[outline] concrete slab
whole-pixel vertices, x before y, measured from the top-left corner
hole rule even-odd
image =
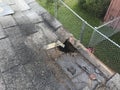
[[[21,49],[22,45],[22,44],[24,41],[24,37],[21,32],[18,26],[14,26],[16,27],[12,27],[5,29],[4,30],[6,35],[8,36],[10,37],[8,37],[11,43],[13,48],[16,50],[17,49]]]
[[[57,76],[55,78],[55,74],[53,73],[55,73],[54,69],[51,68],[55,66],[53,65],[51,66],[47,65],[51,63],[47,63],[45,62],[49,61],[49,57],[47,57],[46,53],[44,51],[38,56],[38,60],[34,60],[34,61],[29,63],[25,65],[24,65],[26,70],[30,77],[33,82],[37,88],[37,90],[76,90],[74,86],[73,86],[69,80],[66,80],[68,79],[64,77],[62,78],[62,77],[60,73],[61,73],[61,71],[57,71],[59,72],[59,77],[58,75],[59,79],[61,77],[62,79],[60,80],[64,80],[62,82],[58,80]],[[42,51],[41,49],[40,53]]]
[[[17,5],[16,4],[12,4],[9,6],[13,9],[11,10],[15,10],[13,11],[15,12],[19,11],[19,9]],[[14,12],[14,14],[15,14],[15,13]]]
[[[22,12],[18,12],[13,15],[13,16],[15,19],[18,25],[20,25],[30,23],[30,21],[28,17],[23,13]]]
[[[77,65],[76,66],[74,62],[73,64],[74,60],[74,57],[73,57],[68,54],[69,55],[63,55],[59,57],[61,58],[58,58],[57,62],[62,68],[69,77],[70,79],[71,77],[71,79],[80,74],[83,72]]]
[[[9,15],[14,13],[14,12],[9,5],[8,5],[4,3],[0,3],[0,16],[4,16]]]
[[[15,4],[14,0],[4,0],[1,2],[7,3],[5,4],[11,5]]]
[[[47,12],[47,10],[46,10],[36,2],[33,2],[29,4],[29,5],[33,11],[34,11],[38,14],[40,15],[44,13],[45,12]]]
[[[26,3],[29,4],[35,1],[36,0],[25,0]]]
[[[42,17],[37,14],[36,12],[30,11],[26,11],[24,14],[27,16],[32,23],[38,23],[43,21]]]
[[[52,27],[56,30],[60,27],[63,25],[57,20],[55,20],[57,19],[52,16],[47,12],[45,13],[43,13],[42,16],[45,21]]]
[[[0,90],[6,90],[5,82],[4,82],[1,71],[0,74]]]
[[[53,34],[53,29],[45,24],[46,23],[40,23],[39,25],[38,23],[38,27],[40,27],[42,31],[45,36],[47,41],[48,41],[48,44],[53,42],[57,41],[58,38],[54,32]]]
[[[21,32],[18,26],[14,26],[16,27],[13,27],[5,29],[6,34],[9,36],[10,37],[8,37],[12,45],[13,49],[15,53],[16,58],[19,60],[19,64],[24,64],[29,62],[35,59],[35,57],[36,57],[34,52],[29,48],[26,46],[24,42],[25,38],[24,33],[23,35],[22,30]]]
[[[14,0],[14,1],[18,7],[19,9],[19,11],[24,11],[30,9],[30,8],[27,3],[23,0]]]
[[[18,61],[14,52],[12,48],[10,47],[12,47],[10,42],[8,38],[0,40],[0,68],[1,72],[3,72],[17,65],[18,65],[19,61]]]
[[[25,70],[23,66],[18,66],[14,68],[9,70],[9,71],[3,73],[3,77],[5,81],[7,89],[8,90],[36,90],[36,88],[35,88],[27,75]]]
[[[2,28],[7,28],[13,26],[17,25],[16,24],[16,23],[12,16],[10,15],[8,16],[6,16],[0,17],[0,22],[2,26]]]
[[[106,87],[107,89],[105,90],[120,90],[120,74],[116,73],[118,74],[116,74],[107,82]]]
[[[6,35],[5,35],[2,27],[1,26],[0,24],[0,39],[2,39],[6,37]]]

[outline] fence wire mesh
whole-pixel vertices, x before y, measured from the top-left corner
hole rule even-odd
[[[118,40],[119,38],[120,37],[115,38],[113,37],[116,37],[116,34],[120,35],[120,34],[118,34],[119,29],[114,26],[114,28],[110,28],[113,26],[113,22],[103,26],[93,29],[94,28],[91,28],[89,24],[86,24],[86,22],[77,17],[73,12],[66,7],[65,6],[65,5],[61,3],[62,7],[59,7],[58,12],[58,18],[62,23],[66,29],[67,28],[72,34],[73,32],[74,36],[76,36],[77,39],[80,39],[82,44],[88,48],[93,50],[94,55],[104,62],[107,65],[116,71],[120,73],[120,48],[113,43],[111,41],[114,40],[119,41],[115,43],[118,43],[119,45],[120,40]],[[119,21],[118,19],[114,21],[114,23],[116,26],[118,21],[119,23]],[[104,34],[106,36],[111,40],[110,42],[107,38],[103,36]],[[65,3],[68,3],[68,5],[72,8],[73,7],[69,5],[69,3],[67,2]],[[98,32],[96,32],[96,30],[97,28]],[[102,33],[103,34],[102,36],[100,33]],[[98,31],[99,32],[100,32],[99,34]]]
[[[120,17],[119,17],[115,19],[106,23],[105,23],[102,25],[98,27],[96,27],[97,30],[108,37],[110,37],[114,35],[115,35],[117,38],[118,36],[117,41],[119,38],[118,35],[119,37],[118,33],[120,32]],[[100,36],[100,35],[97,34],[97,32],[94,32],[92,36],[91,40],[89,44],[92,46],[99,44],[101,41],[105,40],[105,38]],[[114,41],[114,37],[113,40],[112,38],[110,38]],[[119,42],[115,42],[118,43],[119,45]],[[97,39],[98,40],[95,39],[96,37]],[[94,44],[93,42],[94,40]],[[116,40],[115,39],[115,41],[116,41]]]
[[[54,13],[55,17],[57,14],[57,19],[63,24],[64,28],[65,28],[69,31],[78,39],[80,39],[80,42],[86,47],[92,50],[93,50],[92,53],[101,60],[107,65],[113,69],[114,70],[120,73],[120,40],[120,33],[118,32],[120,29],[120,28],[117,27],[116,26],[120,21],[119,19],[114,21],[114,28],[113,26],[113,22],[112,22],[108,24],[103,25],[99,27],[94,28],[78,15],[72,11],[70,10],[74,9],[74,5],[76,5],[72,3],[71,5],[72,0],[64,0],[64,3],[62,0],[54,0],[55,2],[52,6],[50,9],[50,13],[52,10],[52,12],[54,11],[55,15]],[[74,0],[74,3],[78,3],[78,0]],[[66,7],[65,4],[68,6],[70,7]],[[119,27],[120,27],[120,25],[118,25]],[[56,2],[57,1],[57,4]],[[58,5],[55,5],[56,4]],[[97,30],[99,31],[96,31]],[[100,34],[101,33],[103,34]]]
[[[82,22],[72,13],[64,6],[61,6],[58,10],[58,16],[57,16],[59,21],[63,24],[64,28],[66,28],[68,30],[78,39],[80,38],[80,30],[82,26]]]

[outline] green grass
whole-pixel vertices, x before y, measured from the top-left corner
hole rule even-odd
[[[106,40],[103,41],[97,45],[95,47],[95,55],[107,65],[116,71],[120,73],[120,50],[108,41]],[[63,24],[64,28],[65,28],[69,31],[78,39],[80,38],[80,31],[82,26],[82,22],[74,15],[62,5],[60,5],[58,11],[58,20]],[[83,10],[79,8],[78,3],[77,5],[78,1],[79,0],[64,0],[67,5],[71,7],[74,11],[84,19],[93,26],[99,26],[101,24],[101,20],[95,17]],[[85,29],[83,40],[83,42],[82,43],[87,47],[93,30],[87,26]],[[46,4],[46,0],[37,0],[40,4],[41,5],[45,8],[53,15],[54,15],[54,4]],[[115,35],[110,38],[120,44],[120,40],[118,38],[120,37],[120,33],[119,33]],[[108,34],[108,31],[107,33],[105,32],[107,31],[103,30],[107,28],[104,28],[101,32],[103,31],[105,34]],[[111,32],[111,31],[109,32],[110,34]]]
[[[61,5],[58,10],[58,19],[65,27],[68,31],[70,31],[78,40],[80,37],[81,22],[81,21],[68,10],[64,7]],[[100,25],[101,21],[101,20],[90,15],[88,14],[90,13],[84,12],[86,11],[80,9],[77,3],[78,3],[78,0],[64,0],[67,5],[68,5],[79,15],[83,18],[89,23],[94,26],[96,26]],[[46,0],[37,0],[40,4],[41,5],[45,8],[53,15],[54,15],[54,4],[46,4]],[[89,37],[92,32],[92,31],[92,30],[88,32],[90,33],[86,33],[86,37],[87,36]]]
[[[120,49],[111,43],[107,40],[105,40],[103,41],[97,45],[95,47],[95,55],[101,60],[108,66],[110,67],[117,72],[120,73]],[[119,39],[115,37],[119,36],[118,37],[120,36],[120,32],[119,34],[112,36],[111,39],[113,39],[117,41]],[[120,40],[118,41],[119,43],[118,44],[120,45]]]

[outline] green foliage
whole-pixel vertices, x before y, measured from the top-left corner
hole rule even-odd
[[[111,0],[79,0],[79,5],[80,7],[88,12],[93,15],[100,18],[104,17],[105,14],[109,5]]]
[[[46,0],[46,2],[47,4],[54,3],[54,0]]]

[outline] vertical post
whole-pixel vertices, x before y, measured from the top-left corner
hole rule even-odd
[[[95,43],[94,41],[93,43],[94,34],[97,32],[94,30],[90,38],[89,44],[88,45],[89,47],[93,47]]]
[[[80,42],[84,41],[83,40],[84,32],[86,24],[83,22],[82,25],[82,27],[80,31]]]
[[[57,11],[58,11],[57,7],[58,1],[56,0],[54,0],[54,15],[57,19]]]

